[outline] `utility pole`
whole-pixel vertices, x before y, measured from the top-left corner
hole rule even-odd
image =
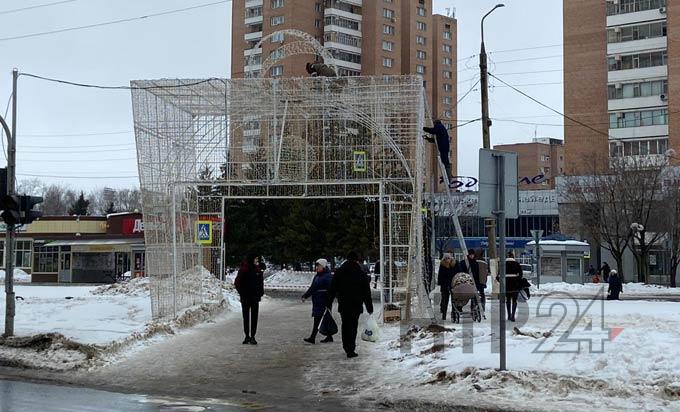
[[[484,22],[485,18],[498,8],[504,7],[504,4],[498,4],[484,16],[481,21],[481,39],[480,62],[480,80],[482,111],[482,120],[483,148],[487,149],[491,149],[490,140],[490,127],[492,123],[489,117],[488,96],[488,70],[487,57],[484,40]],[[485,227],[487,231],[488,245],[489,255],[490,259],[495,259],[498,257],[496,247],[496,220],[492,218],[485,220]]]
[[[4,336],[14,336],[15,298],[13,279],[15,246],[15,223],[7,224],[6,232],[5,277],[6,305],[5,312],[5,331]],[[16,164],[16,135],[17,113],[17,91],[18,69],[14,68],[13,73],[12,112],[12,120],[11,133],[7,136],[8,140],[7,185],[7,196],[14,196],[16,190],[15,186]]]

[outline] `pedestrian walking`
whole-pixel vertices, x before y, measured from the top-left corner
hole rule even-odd
[[[245,336],[243,344],[257,345],[255,337],[258,323],[259,307],[259,303],[264,293],[263,273],[260,269],[259,263],[259,259],[252,255],[248,255],[241,265],[234,282],[235,287],[240,297],[243,319],[243,325]]]
[[[440,309],[442,316],[442,320],[446,320],[446,315],[448,311],[448,307],[451,293],[452,280],[456,273],[456,264],[451,254],[445,253],[441,260],[438,272],[437,283],[440,287],[441,298]],[[454,311],[452,301],[452,319]]]
[[[608,282],[611,269],[607,262],[604,262],[603,266],[599,269],[599,273],[600,272],[602,276],[600,277],[602,278],[604,282]]]
[[[445,168],[448,180],[452,178],[451,173],[452,172],[451,165],[449,158],[450,146],[450,138],[447,130],[439,118],[433,121],[433,127],[424,127],[423,131],[436,136],[436,144],[439,152],[440,158]],[[431,142],[435,142],[433,138],[429,137],[427,140]]]
[[[487,281],[486,277],[482,277],[480,273],[480,267],[479,263],[476,259],[476,254],[474,250],[470,249],[468,252],[467,259],[469,262],[470,269],[465,259],[461,260],[458,264],[458,270],[457,268],[456,273],[462,272],[471,274],[475,282],[476,288],[480,296],[480,301],[482,306],[482,310],[484,310],[486,301],[485,296],[486,283]]]
[[[510,251],[506,260],[506,291],[505,295],[506,299],[506,307],[508,320],[515,322],[515,318],[517,306],[518,297],[521,287],[522,270],[521,266],[514,258],[514,254]]]
[[[309,288],[302,296],[303,301],[311,296],[312,300],[312,307],[313,327],[311,335],[303,340],[311,344],[315,344],[316,335],[323,316],[326,310],[326,306],[328,298],[328,291],[331,285],[332,277],[328,261],[322,258],[315,261],[315,269],[316,273]],[[333,342],[332,336],[328,336],[319,342],[323,343]]]
[[[332,278],[331,286],[328,295],[327,307],[330,308],[336,297],[338,300],[338,311],[341,316],[341,328],[343,348],[348,358],[353,358],[359,355],[355,352],[359,317],[363,311],[363,305],[369,314],[373,314],[373,309],[369,277],[364,274],[359,262],[359,255],[355,252],[350,252],[347,256],[347,261],[337,270]]]
[[[621,300],[619,295],[623,292],[623,284],[622,277],[618,274],[616,270],[612,270],[609,274],[608,284],[609,284],[607,300]]]

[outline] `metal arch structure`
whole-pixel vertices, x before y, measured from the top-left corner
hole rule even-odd
[[[279,47],[262,62],[260,73],[265,73],[278,62],[288,57],[297,55],[312,54],[321,56],[326,64],[334,69],[337,74],[338,69],[336,65],[332,63],[333,57],[329,51],[311,35],[303,31],[292,29],[284,29],[264,36],[252,49],[261,49],[263,44],[278,35],[284,35],[284,43]],[[247,60],[246,66],[255,65],[254,59],[254,55],[250,55]],[[253,71],[249,71],[246,77],[256,77]],[[286,41],[287,38],[299,39],[290,43]]]
[[[421,131],[426,121],[426,100],[421,79],[417,76],[269,78],[133,81],[132,98],[140,184],[145,219],[146,271],[151,279],[152,312],[155,318],[173,317],[179,311],[202,301],[200,273],[208,271],[218,276],[224,273],[223,260],[225,247],[222,224],[227,218],[224,202],[232,199],[323,198],[359,198],[378,203],[383,314],[403,318],[433,318],[431,305],[425,289],[422,213],[425,166],[425,153]],[[212,243],[204,245],[196,243],[196,223],[205,219],[214,223]]]

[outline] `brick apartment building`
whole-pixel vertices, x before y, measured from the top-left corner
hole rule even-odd
[[[555,177],[563,174],[565,169],[564,148],[562,140],[550,138],[536,138],[530,143],[524,143],[501,145],[495,145],[493,149],[518,153],[518,172],[521,190],[538,190],[555,189]]]
[[[564,103],[566,114],[594,128],[597,132],[565,119],[565,155],[568,174],[577,175],[583,173],[583,161],[593,153],[600,154],[608,153],[610,157],[636,157],[639,161],[664,162],[664,154],[669,148],[680,149],[680,129],[669,128],[669,124],[680,121],[680,71],[680,4],[659,0],[571,0],[564,2]]]
[[[454,17],[432,14],[432,0],[234,0],[232,15],[232,78],[245,77],[249,71],[259,72],[261,68],[257,63],[265,60],[286,41],[285,36],[276,36],[257,49],[253,48],[264,37],[284,29],[296,29],[312,35],[330,51],[341,76],[418,74],[422,76],[433,116],[441,119],[450,128],[452,169],[455,175],[457,163],[457,132],[455,127],[457,92],[457,22]],[[260,74],[267,77],[307,77],[304,63],[316,61],[314,54],[281,60],[269,69],[269,73]],[[436,170],[436,148],[432,144],[429,148],[430,170]],[[250,66],[246,66],[249,56],[254,56]]]

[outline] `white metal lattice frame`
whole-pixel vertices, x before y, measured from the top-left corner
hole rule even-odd
[[[338,70],[333,61],[333,56],[328,50],[311,35],[303,31],[292,29],[283,29],[264,36],[252,49],[261,49],[263,44],[278,36],[283,36],[284,40],[281,45],[268,56],[261,64],[260,76],[268,73],[269,69],[284,59],[290,57],[298,55],[307,55],[311,54],[321,56],[323,60],[326,64],[334,69],[337,74]],[[249,55],[245,66],[255,65],[255,55]],[[247,71],[247,77],[258,77],[255,71]],[[289,43],[288,38],[297,39]]]
[[[422,288],[423,260],[421,211],[425,161],[421,134],[425,113],[422,79],[417,76],[323,78],[172,80],[134,81],[132,95],[139,172],[145,218],[145,239],[147,247],[147,271],[151,279],[153,317],[169,317],[186,307],[201,301],[200,266],[217,274],[221,272],[222,236],[216,236],[212,245],[199,246],[194,243],[194,223],[200,219],[224,220],[223,199],[300,198],[361,198],[380,201],[380,250],[385,304],[401,308],[403,316],[429,316],[428,299]],[[355,162],[357,155],[365,160],[359,168]]]

